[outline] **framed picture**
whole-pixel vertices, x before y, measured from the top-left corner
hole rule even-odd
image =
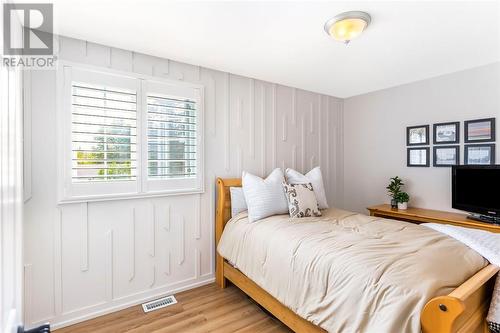
[[[447,167],[455,165],[459,165],[459,148],[458,144],[453,146],[441,146],[433,147],[433,166],[438,167]]]
[[[420,147],[418,148],[407,148],[407,166],[410,167],[429,167],[430,165],[429,157],[430,149],[429,147]]]
[[[408,146],[419,145],[428,145],[429,143],[429,125],[421,125],[419,126],[415,126],[407,127],[407,144]]]
[[[464,136],[466,143],[471,143],[486,142],[495,141],[495,118],[490,118],[486,119],[482,119],[467,121],[465,121]]]
[[[447,123],[439,123],[433,125],[433,144],[446,144],[459,143],[460,137],[460,122],[449,122]]]
[[[495,144],[482,144],[480,145],[465,145],[464,158],[464,165],[495,165]]]

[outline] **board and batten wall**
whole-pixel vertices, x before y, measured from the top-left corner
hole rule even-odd
[[[437,167],[423,168],[406,166],[406,126],[429,124],[431,130],[430,139],[432,144],[432,123],[460,121],[460,159],[463,164],[464,148],[464,120],[495,117],[497,122],[497,141],[500,116],[500,63],[495,63],[434,78],[353,97],[344,100],[344,208],[365,213],[368,206],[390,201],[385,190],[390,178],[397,175],[405,180],[407,192],[411,195],[410,205],[427,208],[451,211],[451,167]],[[500,161],[500,142],[496,141],[497,162]]]
[[[214,281],[214,249],[215,177],[239,177],[243,169],[264,176],[276,167],[292,167],[304,172],[317,165],[322,167],[330,204],[340,205],[343,197],[342,130],[343,105],[341,99],[146,55],[58,36],[56,46],[59,59],[150,76],[201,83],[205,86],[205,165],[205,193],[197,194],[57,205],[57,183],[56,72],[51,70],[33,71],[27,74],[26,98],[31,106],[25,110],[25,231],[25,319],[28,327],[50,321],[54,329],[151,299]]]

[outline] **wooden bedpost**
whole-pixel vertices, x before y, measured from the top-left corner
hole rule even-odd
[[[454,332],[453,327],[455,322],[465,309],[463,302],[456,298],[447,296],[440,296],[432,299],[427,303],[422,312],[421,317],[422,333],[430,333],[435,332],[450,333]]]
[[[242,180],[238,178],[227,179],[217,178],[217,201],[216,206],[215,229],[216,259],[216,284],[221,288],[225,288],[227,281],[224,274],[224,258],[218,254],[217,249],[219,242],[226,224],[231,217],[230,187],[242,187]]]
[[[224,220],[224,208],[225,196],[224,183],[221,178],[217,178],[217,198],[216,211],[215,226],[216,264],[216,284],[221,288],[226,288],[226,280],[224,276],[224,261],[223,257],[219,255],[217,251],[217,247],[223,231],[225,225]]]

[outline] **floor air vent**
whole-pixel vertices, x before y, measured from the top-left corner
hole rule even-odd
[[[177,303],[177,302],[174,296],[168,296],[153,301],[142,304],[143,309],[145,313],[152,311],[160,309]]]

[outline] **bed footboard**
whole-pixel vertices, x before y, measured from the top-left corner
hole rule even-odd
[[[422,333],[460,333],[489,332],[485,320],[488,310],[496,275],[500,268],[490,264],[478,272],[468,280],[448,295],[434,298],[427,303],[422,312],[421,317]]]

